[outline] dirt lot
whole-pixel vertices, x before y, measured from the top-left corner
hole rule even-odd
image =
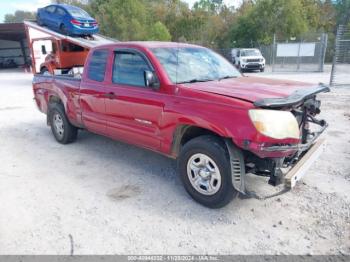
[[[32,99],[31,82],[32,75],[28,74],[0,71],[0,247],[0,254],[99,254],[293,254],[350,254],[350,88],[334,89],[332,93],[323,95],[323,116],[329,121],[328,144],[326,151],[312,168],[309,173],[295,189],[282,195],[264,200],[250,199],[238,199],[223,209],[211,210],[197,204],[186,194],[175,172],[175,162],[160,155],[86,132],[80,132],[77,142],[66,146],[56,143],[45,123],[45,116],[37,111]],[[249,177],[250,187],[265,197],[282,189],[267,186],[265,178]],[[324,74],[303,74],[284,75],[278,74],[273,77],[304,80],[318,83],[321,78],[328,79]]]

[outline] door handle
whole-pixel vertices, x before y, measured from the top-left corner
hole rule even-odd
[[[116,99],[117,97],[114,92],[111,92],[103,94],[104,97],[107,98],[112,99]]]

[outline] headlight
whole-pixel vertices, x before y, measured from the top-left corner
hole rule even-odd
[[[246,61],[246,59],[241,59],[243,60],[241,61],[245,63]]]
[[[269,137],[277,139],[294,138],[299,139],[300,135],[298,123],[294,116],[291,112],[283,111],[272,110],[258,109],[249,110],[249,115],[256,129],[261,133]]]

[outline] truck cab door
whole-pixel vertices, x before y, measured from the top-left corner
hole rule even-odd
[[[111,84],[106,87],[106,91],[112,96],[106,99],[107,131],[111,137],[123,140],[127,142],[155,150],[160,149],[160,126],[161,118],[164,106],[165,95],[160,92],[145,86],[144,74],[145,70],[153,71],[152,65],[144,54],[139,51],[131,49],[121,49],[115,51],[114,54],[111,78]]]
[[[80,103],[82,118],[82,122],[86,129],[92,132],[104,135],[107,135],[106,126],[106,112],[105,108],[106,92],[104,88],[106,81],[105,76],[107,65],[109,53],[109,49],[95,49],[89,58],[89,63],[85,69],[83,80],[80,87]]]

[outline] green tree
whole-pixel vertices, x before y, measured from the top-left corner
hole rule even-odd
[[[89,5],[88,10],[98,21],[100,25],[100,29],[101,33],[122,41],[131,40],[146,40],[148,35],[149,19],[144,2],[139,0],[95,0]]]
[[[271,42],[274,34],[281,38],[299,35],[307,31],[308,29],[308,22],[301,1],[295,0],[257,0],[256,4],[252,4],[246,7],[245,13],[239,17],[237,23],[231,27],[231,42],[236,41],[238,46],[249,46],[253,43],[267,44]]]
[[[350,0],[335,0],[335,4],[337,12],[337,23],[340,24],[346,25],[350,25]]]
[[[223,0],[200,0],[194,4],[193,9],[196,10],[200,10],[204,11],[208,13],[214,14],[215,13],[219,13],[221,9],[223,6]]]
[[[182,41],[195,43],[215,48],[229,48],[235,46],[249,46],[259,44],[271,44],[274,34],[281,39],[300,35],[306,32],[328,32],[331,38],[337,23],[350,23],[350,0],[244,0],[238,9],[225,5],[224,0],[198,0],[191,9],[184,0],[52,0],[52,2],[65,3],[76,5],[88,11],[99,22],[101,34],[124,41],[131,40],[141,40]],[[34,19],[36,14],[18,10],[15,14],[8,14],[5,18],[5,22],[20,22],[26,19]]]
[[[171,39],[171,36],[167,28],[162,22],[158,21],[152,26],[148,36],[148,40],[168,41],[172,40]]]
[[[4,22],[7,23],[17,23],[25,21],[23,20],[31,19],[35,19],[36,15],[35,12],[29,12],[20,10],[16,10],[14,14],[6,14],[4,18]]]

